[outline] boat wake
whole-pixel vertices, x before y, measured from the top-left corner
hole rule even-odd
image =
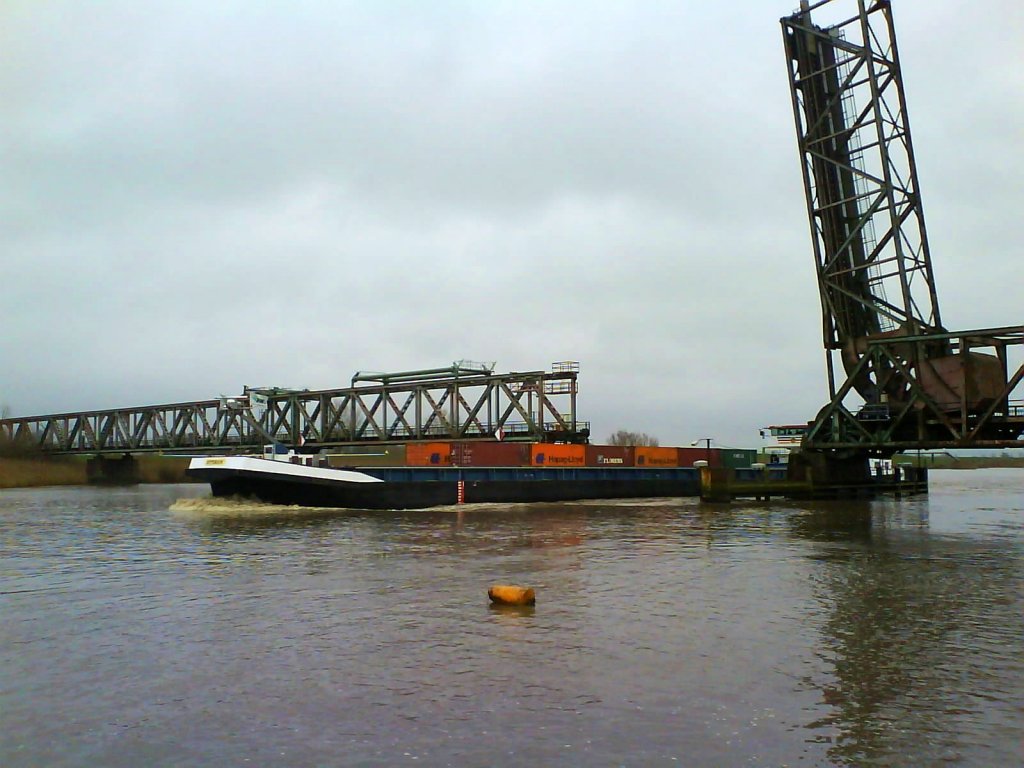
[[[177,516],[196,519],[260,519],[303,518],[323,516],[374,514],[379,515],[394,514],[473,513],[480,515],[497,512],[511,512],[548,511],[554,507],[564,511],[576,508],[585,509],[599,507],[612,509],[638,507],[679,506],[680,499],[664,498],[624,499],[600,499],[552,502],[488,502],[459,505],[446,505],[404,510],[364,510],[352,508],[288,505],[275,504],[242,497],[224,497],[205,496],[178,499],[168,509]]]
[[[251,518],[295,516],[305,517],[320,514],[336,514],[351,511],[345,509],[272,504],[241,497],[221,497],[206,496],[200,497],[179,499],[170,506],[170,512],[183,517],[204,518]]]
[[[290,505],[275,504],[244,497],[224,497],[205,496],[179,499],[168,508],[176,516],[203,520],[250,519],[271,520],[346,515],[371,515],[410,514],[438,512],[456,512],[466,510],[468,506],[439,506],[407,510],[370,510],[357,508]],[[495,509],[510,506],[494,504]],[[493,505],[471,505],[485,508]]]

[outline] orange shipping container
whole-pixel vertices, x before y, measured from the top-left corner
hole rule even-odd
[[[451,466],[452,445],[448,443],[408,443],[406,447],[406,465],[411,466]]]
[[[673,447],[663,447],[637,446],[635,449],[635,463],[637,467],[673,467],[678,466],[678,449]]]
[[[532,466],[561,467],[585,466],[586,453],[584,445],[535,443],[531,447],[531,462]]]

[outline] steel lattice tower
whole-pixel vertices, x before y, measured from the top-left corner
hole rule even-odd
[[[907,448],[1023,445],[1024,407],[1010,397],[1024,378],[1024,364],[1011,375],[1008,348],[1024,344],[1024,326],[948,332],[940,318],[890,1],[886,0],[803,0],[799,11],[781,20],[821,305],[830,399],[804,435],[803,448],[855,455],[885,455]]]
[[[863,338],[885,333],[913,335],[942,330],[938,307],[890,5],[886,0],[826,0],[813,4],[803,3],[799,12],[782,20],[789,63],[790,85],[822,303],[825,349],[841,351],[848,372],[864,351]],[[839,13],[836,22],[824,27],[812,22],[811,11]],[[855,387],[867,400],[877,396],[876,388],[865,379]],[[830,386],[835,394],[834,374],[829,353]]]

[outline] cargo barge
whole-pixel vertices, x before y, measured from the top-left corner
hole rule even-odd
[[[239,496],[276,504],[366,509],[413,509],[464,503],[499,503],[628,498],[696,496],[699,492],[699,475],[694,468],[607,468],[585,467],[557,468],[507,467],[381,467],[350,470],[292,464],[255,457],[193,458],[188,471],[190,476],[209,482],[214,496],[223,497]]]
[[[269,449],[261,456],[223,456],[192,459],[187,474],[210,484],[214,497],[246,497],[276,504],[365,509],[413,509],[467,503],[502,503],[697,496],[700,492],[699,469],[679,465],[679,455],[689,457],[688,449],[538,444],[476,444],[408,444],[403,458],[418,465],[388,466],[365,466],[374,457],[389,457],[387,452],[315,455]],[[503,458],[506,465],[492,465]]]

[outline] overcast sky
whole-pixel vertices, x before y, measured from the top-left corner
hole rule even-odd
[[[459,358],[496,361],[499,370],[547,369],[554,360],[581,363],[579,414],[602,440],[619,427],[648,432],[673,445],[708,436],[725,445],[756,445],[758,426],[810,420],[827,398],[816,284],[778,18],[791,12],[796,0],[708,2],[227,2],[79,2],[7,0],[0,8],[0,401],[18,415],[192,400],[239,392],[244,384],[315,388],[344,386],[356,370],[399,370],[446,365]],[[1024,8],[1019,0],[892,0],[943,321],[951,329],[1023,324],[1020,230],[1024,200]]]

